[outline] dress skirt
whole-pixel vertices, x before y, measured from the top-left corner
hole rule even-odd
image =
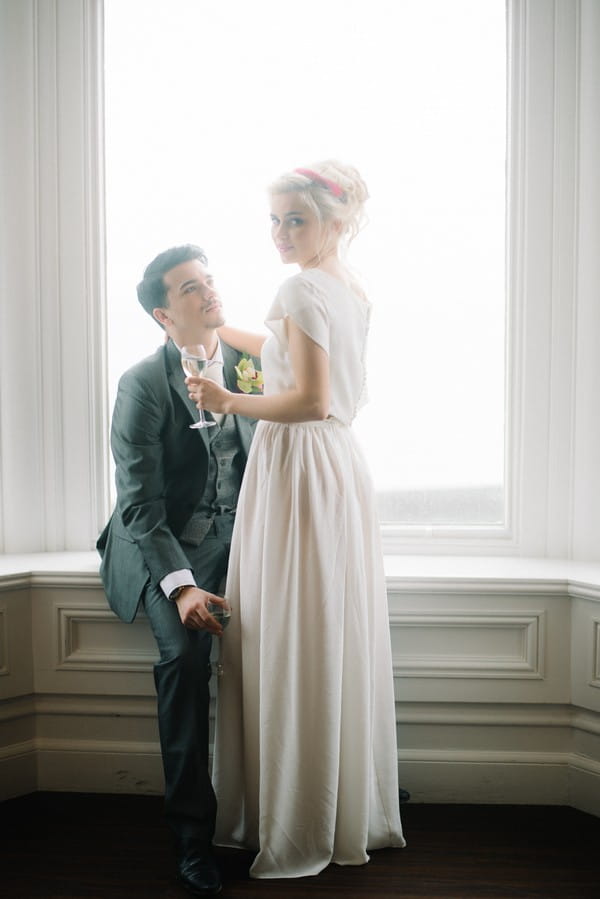
[[[234,528],[226,593],[232,606],[232,620],[222,639],[223,674],[219,679],[213,779],[218,801],[216,844],[251,848],[258,852],[250,873],[256,878],[296,877],[316,874],[330,863],[358,865],[368,862],[368,849],[405,845],[399,816],[395,711],[388,612],[374,490],[362,453],[349,426],[331,420],[294,424],[258,423],[242,486]]]

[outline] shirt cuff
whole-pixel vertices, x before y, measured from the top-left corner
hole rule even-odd
[[[160,586],[167,599],[177,587],[188,586],[196,586],[193,574],[190,569],[182,569],[170,573],[160,581]]]

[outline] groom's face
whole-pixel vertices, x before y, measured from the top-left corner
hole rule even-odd
[[[195,259],[180,264],[162,276],[166,291],[167,306],[162,311],[172,329],[179,335],[186,338],[193,336],[200,331],[214,330],[224,323],[222,304],[211,275],[203,264]]]

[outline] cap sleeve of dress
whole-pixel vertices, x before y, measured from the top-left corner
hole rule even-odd
[[[286,349],[288,344],[285,325],[285,318],[289,318],[316,343],[329,353],[329,317],[324,293],[314,284],[300,274],[285,281],[280,287],[265,323]]]

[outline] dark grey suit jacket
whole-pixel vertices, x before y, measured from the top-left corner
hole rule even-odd
[[[102,558],[100,571],[108,601],[114,612],[125,621],[133,620],[144,592],[150,585],[158,585],[165,576],[175,570],[194,567],[178,537],[197,506],[206,484],[209,456],[207,430],[191,430],[189,426],[198,416],[198,410],[189,399],[177,347],[170,341],[129,370],[121,378],[112,419],[111,445],[116,465],[117,503],[111,518],[97,541],[97,548]],[[224,378],[227,388],[237,392],[235,367],[242,355],[223,342]],[[247,458],[256,420],[235,416],[241,443]]]

